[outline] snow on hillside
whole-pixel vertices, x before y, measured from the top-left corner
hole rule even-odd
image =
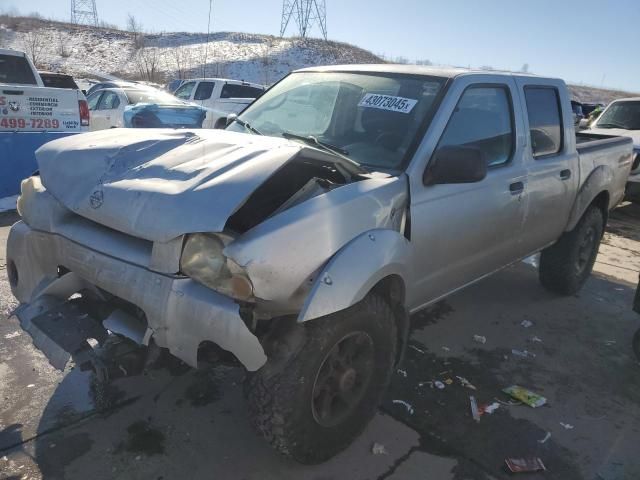
[[[211,34],[208,44],[206,34],[180,33],[146,34],[141,38],[130,32],[107,28],[94,28],[29,18],[0,16],[0,47],[24,50],[32,56],[36,56],[39,68],[70,73],[77,77],[110,77],[154,81],[160,83],[177,78],[211,76],[228,77],[265,84],[272,84],[292,70],[308,66],[325,64],[380,63],[385,61],[364,49],[343,43],[313,39],[285,38],[255,34],[220,32]],[[634,95],[630,93],[585,86],[569,85],[573,96],[577,100],[590,103],[608,103],[614,99]]]
[[[90,28],[62,23],[29,19],[27,25],[0,25],[0,48],[24,50],[30,53],[39,37],[42,44],[37,52],[37,61],[39,68],[65,72],[78,76],[111,74],[124,78],[164,81],[181,77],[206,76],[223,76],[266,84],[272,83],[284,76],[291,70],[313,65],[347,63],[380,63],[381,59],[367,51],[347,44],[316,39],[280,38],[266,35],[220,32],[211,34],[208,43],[206,34],[182,33],[150,34],[144,35],[143,48],[136,48],[135,34],[119,30]]]

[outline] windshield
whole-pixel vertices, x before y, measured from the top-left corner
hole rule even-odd
[[[150,90],[125,90],[126,95],[132,105],[140,103],[164,104],[169,105],[183,104],[183,102],[174,96],[167,93]]]
[[[619,128],[627,130],[640,130],[640,101],[621,101],[613,103],[609,106],[597,121],[596,127],[601,128]]]
[[[318,141],[338,148],[352,160],[360,164],[387,169],[397,169],[402,166],[407,154],[414,144],[417,132],[425,123],[434,105],[435,98],[444,84],[444,79],[394,74],[376,74],[333,72],[299,72],[291,74],[259,98],[240,115],[241,119],[262,134],[272,136],[286,136],[290,134],[315,137]],[[235,121],[227,129],[235,131],[248,131],[247,127]]]

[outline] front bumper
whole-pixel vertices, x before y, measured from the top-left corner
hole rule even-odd
[[[33,335],[32,320],[68,300],[70,296],[82,290],[103,290],[138,307],[143,312],[147,322],[146,329],[136,340],[147,345],[152,338],[159,347],[168,348],[170,352],[193,367],[197,366],[198,349],[203,342],[212,342],[231,352],[251,371],[259,369],[267,360],[262,346],[239,315],[239,306],[231,299],[198,284],[191,279],[161,274],[93,250],[57,234],[35,230],[23,222],[18,222],[11,229],[7,245],[7,261],[12,291],[21,304],[16,312],[24,328]],[[126,326],[117,332],[137,338],[137,333],[128,334]],[[44,350],[40,341],[43,351],[51,360],[54,355]],[[60,276],[60,271],[69,272]]]

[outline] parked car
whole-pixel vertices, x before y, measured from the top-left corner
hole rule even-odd
[[[13,195],[18,193],[21,180],[31,175],[37,169],[34,151],[48,141],[87,130],[89,123],[89,111],[85,97],[78,89],[48,88],[25,53],[19,51],[0,49],[0,198]]]
[[[188,104],[167,93],[152,88],[134,86],[136,87],[107,88],[101,89],[88,96],[89,107],[92,113],[91,124],[91,130],[100,130],[117,127],[152,128],[201,128],[207,113],[206,109],[200,106]]]
[[[277,450],[303,463],[322,462],[347,446],[371,419],[407,344],[410,315],[502,268],[540,251],[539,280],[549,291],[573,296],[590,276],[610,209],[622,198],[631,163],[632,141],[624,137],[575,134],[568,91],[562,80],[495,72],[474,72],[382,64],[309,68],[291,73],[248,107],[224,130],[130,130],[97,132],[49,143],[38,152],[41,177],[24,182],[19,204],[23,219],[12,227],[8,240],[7,269],[12,292],[20,302],[17,316],[55,366],[63,367],[70,355],[91,358],[87,335],[103,343],[108,331],[165,349],[195,368],[202,349],[213,344],[233,354],[248,371],[246,390],[253,424]],[[61,337],[60,311],[72,326]]]
[[[92,94],[99,90],[107,88],[117,88],[130,87],[134,88],[138,87],[143,88],[147,87],[142,86],[136,82],[121,80],[114,80],[112,81],[105,81],[93,84],[86,93],[87,97]]]
[[[640,97],[616,100],[607,106],[599,117],[592,123],[591,128],[586,132],[600,134],[619,135],[633,138],[634,150],[634,157],[631,171],[626,188],[626,198],[636,203],[640,203]]]
[[[185,80],[174,93],[177,98],[203,106],[210,110],[204,124],[204,128],[217,128],[224,124],[227,115],[239,113],[264,92],[265,87],[261,85],[247,82],[220,78],[202,78]]]
[[[573,114],[574,128],[578,129],[580,125],[580,123],[584,118],[585,116],[582,109],[582,105],[579,101],[571,100],[571,106]]]

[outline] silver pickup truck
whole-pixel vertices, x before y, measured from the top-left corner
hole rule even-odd
[[[163,348],[195,368],[204,349],[213,345],[232,353],[247,370],[247,392],[254,425],[277,450],[305,464],[323,461],[347,446],[370,420],[404,350],[409,330],[409,315],[506,266],[541,251],[539,279],[547,289],[566,296],[577,292],[590,274],[610,209],[621,200],[631,165],[632,141],[623,137],[575,135],[568,91],[561,80],[522,75],[383,65],[310,68],[294,72],[268,90],[223,130],[125,130],[96,132],[48,143],[37,152],[41,176],[24,180],[18,205],[22,220],[12,227],[8,243],[7,268],[12,291],[20,302],[16,315],[55,366],[64,367],[70,356],[81,362],[91,356],[87,337],[103,343],[108,335],[123,335],[138,343]]]

